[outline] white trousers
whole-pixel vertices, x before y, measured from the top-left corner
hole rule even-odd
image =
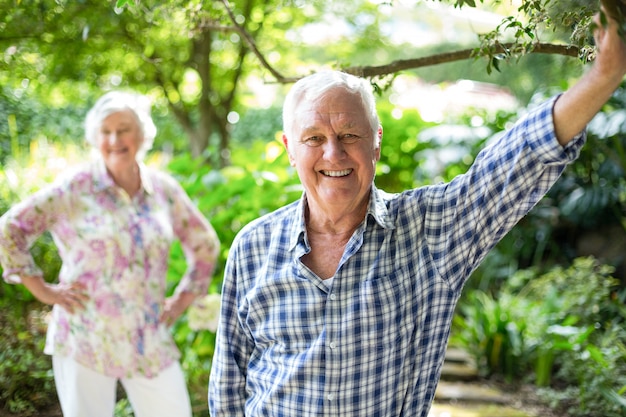
[[[53,355],[52,359],[55,383],[64,417],[113,417],[116,400],[117,379],[101,374],[83,366],[70,358]],[[132,407],[135,417],[192,417],[189,395],[180,363],[176,362],[154,378],[137,377],[120,379]]]

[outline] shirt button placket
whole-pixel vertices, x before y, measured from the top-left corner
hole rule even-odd
[[[328,404],[324,414],[333,415],[337,415],[339,405],[337,401],[337,397],[336,392],[339,379],[339,368],[336,364],[339,357],[337,337],[339,328],[338,319],[340,308],[337,302],[338,296],[333,292],[328,295],[329,302],[327,305],[327,314],[329,319],[327,327],[328,345],[328,352],[326,365],[327,371],[326,400]]]

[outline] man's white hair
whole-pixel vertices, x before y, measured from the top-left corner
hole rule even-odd
[[[376,104],[371,85],[364,79],[339,71],[328,70],[312,74],[299,80],[292,86],[285,99],[283,106],[283,132],[288,139],[294,136],[294,122],[296,106],[303,100],[314,101],[321,97],[330,90],[336,88],[342,88],[351,93],[356,94],[361,98],[362,105],[367,115],[373,135],[376,141],[375,146],[380,147],[380,138],[378,131],[380,126],[379,117],[376,110]]]

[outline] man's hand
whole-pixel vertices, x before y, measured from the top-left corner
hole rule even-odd
[[[626,0],[601,0],[602,12],[600,13],[606,13],[610,17],[616,20],[622,28],[626,23]],[[606,19],[602,18],[604,24]]]
[[[619,84],[624,74],[626,66],[626,4],[622,3],[623,0],[603,0],[602,3],[610,3],[614,11],[610,11],[603,6],[602,11],[594,17],[595,24],[594,35],[595,41],[598,51],[594,65],[594,70],[599,71],[604,77],[614,78]]]
[[[618,32],[618,24],[615,19],[610,18],[606,19],[606,24],[601,23],[603,13],[597,13],[594,19],[595,23],[594,36],[598,51],[591,67],[576,84],[559,97],[553,108],[553,118],[556,135],[560,144],[564,146],[571,141],[573,137],[582,131],[607,101],[619,86],[626,72],[626,46]]]

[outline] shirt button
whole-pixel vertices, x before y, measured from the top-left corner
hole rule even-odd
[[[329,346],[331,349],[335,349],[336,347],[336,346],[335,342],[331,342],[329,345]]]
[[[333,292],[331,295],[330,293],[330,298],[331,300],[335,300],[336,298],[336,296]]]
[[[335,397],[334,394],[329,394],[327,397],[327,398],[329,401],[333,401]]]

